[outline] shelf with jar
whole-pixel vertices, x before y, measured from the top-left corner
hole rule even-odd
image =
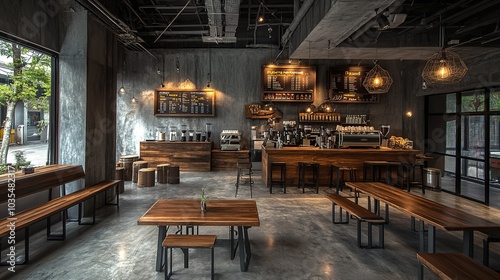
[[[329,113],[325,112],[325,113],[320,112],[312,113],[302,112],[304,113],[299,113],[299,122],[314,122],[335,123],[340,123],[342,118],[341,117],[340,113]]]
[[[332,94],[331,102],[336,103],[378,103],[380,102],[379,97],[379,95],[375,94],[371,94],[349,93],[342,93],[340,94]]]
[[[308,93],[295,93],[273,92],[264,92],[262,95],[262,101],[284,102],[313,102],[313,94],[312,92]]]
[[[370,119],[369,114],[361,114],[359,115],[346,115],[344,121],[343,119],[342,125],[358,126],[361,125],[369,125],[370,121]]]

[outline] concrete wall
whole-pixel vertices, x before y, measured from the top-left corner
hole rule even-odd
[[[131,154],[139,154],[139,142],[144,139],[154,139],[156,128],[174,125],[180,128],[180,124],[187,124],[189,128],[203,130],[206,122],[213,122],[214,147],[219,148],[219,134],[224,129],[237,129],[243,132],[243,147],[249,149],[249,135],[251,126],[265,127],[267,120],[252,120],[244,118],[244,104],[261,103],[261,66],[270,62],[277,56],[277,50],[261,49],[190,49],[188,50],[169,50],[154,53],[158,59],[146,53],[125,52],[126,63],[124,81],[127,93],[122,96],[117,94],[117,161],[120,155]],[[380,96],[380,103],[368,104],[337,104],[336,109],[344,116],[350,114],[371,114],[371,124],[377,128],[384,124],[391,124],[390,135],[409,136],[409,132],[403,131],[406,109],[423,110],[423,97],[416,97],[416,90],[408,75],[414,75],[415,68],[424,62],[379,61],[380,65],[391,73],[394,82],[389,92]],[[164,83],[168,88],[175,89],[181,87],[184,82],[197,89],[204,89],[208,81],[208,73],[211,72],[212,80],[212,88],[216,90],[216,114],[215,118],[197,117],[154,117],[153,93],[155,88],[160,87],[161,78],[157,73],[157,68],[164,72]],[[327,71],[329,67],[353,65],[359,65],[359,61],[342,60],[328,61],[313,60],[302,64],[317,66],[317,85],[314,105],[320,106],[327,95],[328,76]],[[298,113],[305,110],[306,103],[274,102],[283,113],[283,120],[298,120]],[[117,88],[121,86],[121,71],[118,70]],[[136,106],[130,102],[133,95],[139,102]],[[209,69],[209,53],[211,53],[212,70]],[[373,66],[370,61],[363,61],[362,65]],[[418,134],[424,130],[419,127],[413,126],[414,130],[418,129]],[[179,65],[179,74],[176,71],[177,60]],[[410,135],[416,137],[417,130]]]

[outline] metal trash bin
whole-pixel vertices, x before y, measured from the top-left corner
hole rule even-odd
[[[424,175],[424,187],[439,191],[440,189],[441,191],[441,170],[437,168],[425,168],[423,169]]]
[[[18,125],[16,133],[16,143],[19,145],[24,145],[25,141],[24,134],[24,125]]]

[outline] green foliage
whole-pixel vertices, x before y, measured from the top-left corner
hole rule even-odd
[[[205,192],[205,188],[204,186],[201,190],[201,200],[202,202],[206,202],[208,200],[208,196],[206,196]]]
[[[15,165],[16,169],[20,169],[20,167],[25,166],[26,166],[30,165],[31,161],[28,161],[23,150],[17,150],[19,151],[15,151],[15,158],[16,162]]]
[[[51,76],[51,60],[50,56],[40,53],[16,44],[0,41],[0,54],[13,60],[6,64],[13,68],[13,74],[8,77],[10,81],[10,85],[0,85],[0,104],[5,105],[9,103],[15,103],[22,101],[31,105],[37,110],[48,108],[48,97],[50,96]],[[36,96],[40,88],[44,94]]]

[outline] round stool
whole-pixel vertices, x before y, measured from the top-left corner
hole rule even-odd
[[[135,161],[133,164],[132,181],[135,183],[137,183],[138,179],[138,171],[143,168],[148,168],[148,162],[146,161]]]
[[[161,164],[157,165],[157,179],[158,183],[168,183],[168,177],[169,169],[171,165],[168,163],[164,164]]]
[[[311,187],[315,188],[317,194],[319,191],[319,168],[320,164],[317,162],[298,162],[299,168],[299,188],[302,187],[302,193],[306,192],[305,191],[305,187]],[[308,170],[312,173],[310,177],[310,180],[307,180],[307,174],[306,174]]]
[[[116,167],[115,176],[115,180],[120,180],[119,187],[119,193],[123,193],[124,191],[124,172],[125,168],[123,167]]]
[[[135,155],[125,155],[120,157],[120,162],[125,169],[124,172],[125,181],[131,181],[132,179],[133,166],[133,162],[137,161],[139,158],[139,156]]]
[[[168,174],[167,183],[172,184],[179,184],[180,180],[180,172],[179,167],[180,166],[171,164],[169,168]]]
[[[269,166],[268,177],[268,186],[270,190],[271,195],[272,193],[272,189],[273,185],[280,185],[283,189],[283,193],[287,194],[286,193],[286,163],[284,162],[271,162]],[[273,179],[273,170],[276,170],[274,169],[279,169],[279,173],[280,175],[279,179]]]
[[[153,187],[155,184],[155,173],[156,169],[154,168],[142,168],[138,170],[138,177],[137,186],[140,187]]]

